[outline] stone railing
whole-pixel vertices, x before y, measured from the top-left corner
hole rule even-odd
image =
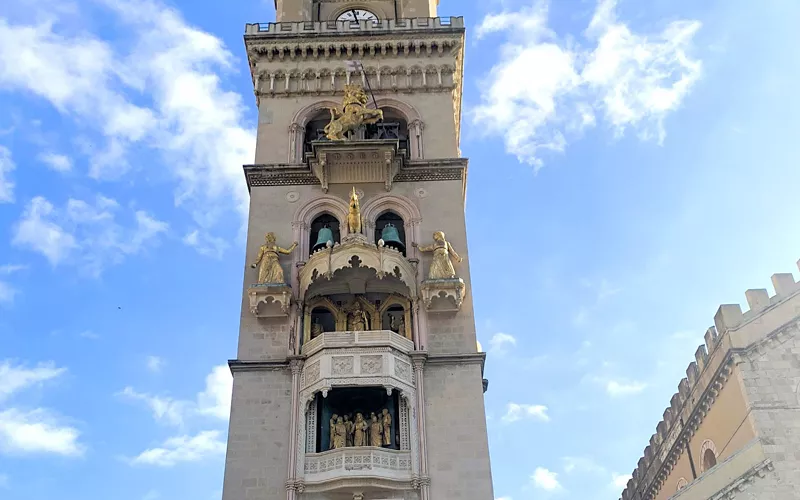
[[[699,346],[695,354],[695,361],[690,363],[686,371],[687,377],[683,378],[663,414],[663,420],[659,423],[621,496],[622,500],[651,500],[655,498],[691,439],[699,428],[708,412],[733,371],[733,352],[759,342],[796,316],[800,303],[800,286],[791,273],[779,273],[772,276],[771,280],[776,293],[771,298],[766,289],[752,289],[744,292],[750,309],[743,313],[739,304],[722,304],[714,317],[714,325],[708,329],[705,335],[705,344]]]
[[[715,498],[727,498],[719,494],[731,490],[743,490],[740,485],[746,485],[751,478],[756,475],[763,475],[771,466],[758,439],[754,439],[742,449],[732,455],[722,462],[705,472],[697,479],[689,484],[671,497],[670,500],[703,500]]]
[[[392,331],[386,330],[376,330],[374,331],[342,332],[326,332],[312,339],[303,345],[301,351],[303,355],[310,356],[322,349],[335,348],[387,346],[392,347],[406,353],[410,352],[415,347],[412,341]]]
[[[328,35],[349,35],[361,33],[373,34],[410,31],[447,31],[464,29],[464,21],[463,17],[430,18],[394,19],[373,21],[364,20],[356,21],[287,22],[273,23],[260,23],[246,24],[245,36],[256,35],[261,37],[304,36],[317,34]]]
[[[338,480],[349,477],[383,479],[402,482],[411,482],[412,468],[411,452],[371,447],[349,447],[320,453],[306,454],[304,466],[304,480],[306,485]]]

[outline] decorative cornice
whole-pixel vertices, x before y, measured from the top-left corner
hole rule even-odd
[[[290,363],[294,360],[286,359],[280,360],[246,361],[235,359],[228,361],[228,366],[232,373],[240,372],[259,371],[278,371],[285,370],[290,368]]]
[[[306,165],[294,164],[259,164],[257,165],[244,165],[243,168],[249,191],[252,187],[269,186],[312,185],[320,185],[320,181]],[[412,182],[464,180],[468,161],[465,157],[448,159],[415,160],[407,161],[395,177],[393,182]]]
[[[741,476],[722,489],[708,500],[732,500],[737,498],[738,494],[744,491],[759,478],[763,478],[769,472],[774,471],[774,466],[770,459],[766,459],[750,469]]]

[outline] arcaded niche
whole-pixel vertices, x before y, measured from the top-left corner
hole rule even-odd
[[[796,430],[800,424],[800,285],[790,273],[772,275],[773,297],[764,289],[752,289],[745,292],[749,310],[743,313],[739,304],[721,305],[714,317],[714,325],[707,330],[704,344],[699,347],[675,393],[622,495],[622,500],[788,499],[800,498],[800,436]]]

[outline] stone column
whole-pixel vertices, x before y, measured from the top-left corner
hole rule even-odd
[[[289,460],[286,486],[287,490],[287,500],[296,500],[297,496],[297,483],[296,479],[297,467],[297,455],[298,443],[296,443],[298,425],[299,411],[300,374],[303,364],[303,359],[291,359],[289,363],[291,368],[292,380],[291,387],[292,385],[292,408],[290,422],[290,433]]]
[[[412,359],[414,371],[414,378],[416,390],[417,431],[419,443],[419,452],[420,466],[419,477],[417,481],[420,491],[420,500],[429,500],[430,496],[430,480],[427,459],[427,450],[425,428],[425,404],[423,370],[425,361],[427,357],[426,353],[416,352],[412,354]]]
[[[303,127],[296,123],[293,123],[290,127],[289,135],[290,141],[288,163],[302,163],[302,149],[304,138]]]

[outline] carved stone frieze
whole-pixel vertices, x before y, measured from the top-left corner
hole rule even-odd
[[[360,356],[361,368],[361,373],[369,375],[380,374],[383,370],[383,355],[364,355]]]
[[[463,280],[459,278],[452,278],[450,279],[445,279],[427,280],[423,281],[420,289],[423,301],[426,307],[429,312],[449,312],[461,310],[460,309],[466,294],[466,286]]]
[[[318,179],[324,192],[327,192],[330,184],[353,184],[373,182],[383,183],[387,191],[391,190],[392,182],[401,168],[406,151],[399,149],[399,140],[352,140],[350,141],[318,141],[312,142],[312,151],[307,154],[306,158],[311,170]]]
[[[331,356],[331,371],[332,375],[348,375],[353,374],[353,370],[354,366],[353,364],[354,356]]]
[[[248,293],[250,312],[257,317],[277,317],[288,316],[292,297],[291,288],[283,284],[259,284],[248,287]]]
[[[397,450],[368,447],[350,447],[318,453],[306,453],[303,471],[306,491],[322,485],[329,489],[335,488],[336,483],[349,478],[367,479],[375,487],[392,487],[392,483],[410,483],[412,478],[412,462],[410,452],[405,450]]]

